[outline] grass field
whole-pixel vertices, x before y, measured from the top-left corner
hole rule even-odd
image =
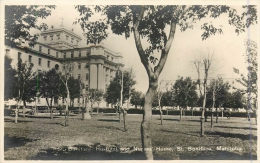
[[[123,123],[118,123],[118,117],[114,114],[100,114],[93,115],[91,120],[81,120],[81,115],[71,116],[69,122],[69,126],[64,127],[64,117],[51,119],[47,118],[25,118],[19,117],[18,124],[14,124],[14,117],[5,116],[4,132],[4,154],[5,160],[112,160],[120,160],[129,159],[139,160],[144,159],[143,153],[138,151],[141,147],[140,134],[140,126],[143,115],[127,115],[127,132],[123,132]],[[244,118],[219,119],[219,123],[215,123],[213,128],[210,127],[210,121],[205,123],[205,136],[201,138],[199,133],[200,129],[199,117],[184,117],[180,122],[178,116],[164,116],[164,124],[160,125],[159,116],[153,115],[151,132],[152,136],[154,159],[161,160],[252,160],[257,159],[257,128],[253,118],[251,123]]]

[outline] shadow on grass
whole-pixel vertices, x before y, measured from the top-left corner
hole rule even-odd
[[[222,137],[238,138],[242,139],[243,140],[257,140],[257,136],[249,134],[245,134],[233,133],[229,133],[214,131],[216,132],[207,132],[204,134],[211,135],[218,135]]]
[[[110,130],[115,130],[124,131],[123,126],[122,128],[118,128],[113,126],[97,126],[97,128],[110,129],[108,130],[112,129]]]
[[[4,118],[4,122],[15,122],[15,120],[13,119]],[[34,121],[26,120],[22,120],[18,119],[18,123],[25,122],[32,122]]]
[[[163,120],[170,121],[181,121],[179,119],[175,119],[167,118],[163,118]],[[162,120],[159,118],[157,118],[157,120]]]
[[[256,155],[252,155],[248,153],[241,155],[233,153],[227,151],[223,151],[205,152],[204,151],[199,154],[195,156],[193,156],[185,154],[181,154],[180,156],[180,160],[257,160],[257,156]]]
[[[119,120],[115,119],[98,119],[98,121],[112,122],[119,122]]]
[[[243,127],[236,127],[222,126],[214,126],[217,128],[224,128],[237,129],[251,130],[257,130],[257,128]]]
[[[39,140],[41,139],[30,139],[22,137],[9,137],[8,135],[4,135],[4,151],[6,151],[10,148],[18,147],[23,146],[28,142],[31,142]]]
[[[120,146],[116,145],[109,147],[99,144],[101,143],[97,143],[89,146],[85,145],[76,145],[71,147],[65,146],[64,146],[60,148],[50,148],[43,150],[36,155],[28,159],[31,160],[144,160],[145,158],[144,154],[141,152],[133,151],[133,147],[130,148],[130,152],[131,150],[132,152],[125,153],[121,151],[120,150]]]
[[[197,133],[190,133],[192,132],[188,133],[184,132],[170,131],[170,130],[161,129],[161,131],[171,133],[175,134],[173,133],[175,133],[187,135],[194,136],[201,136]]]

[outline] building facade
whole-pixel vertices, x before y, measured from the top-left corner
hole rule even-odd
[[[73,30],[69,31],[62,26],[56,30],[52,25],[52,28],[41,33],[41,37],[37,40],[39,40],[34,47],[30,47],[25,43],[21,43],[21,45],[16,47],[10,47],[6,45],[6,55],[13,59],[12,61],[12,65],[15,69],[19,59],[20,59],[24,62],[30,62],[34,64],[33,71],[39,70],[43,70],[47,71],[55,67],[56,64],[58,64],[61,70],[69,64],[72,68],[72,74],[74,78],[80,79],[85,86],[85,92],[89,89],[102,89],[104,92],[110,83],[110,82],[115,76],[115,74],[119,67],[123,65],[122,62],[123,57],[121,53],[116,53],[108,49],[101,44],[97,45],[92,45],[86,46],[79,35],[75,34]],[[37,106],[47,106],[45,99],[38,99]],[[76,106],[82,101],[79,99],[75,99],[74,106]],[[10,100],[5,104],[15,105],[15,101]],[[58,104],[64,103],[64,100],[59,100]]]

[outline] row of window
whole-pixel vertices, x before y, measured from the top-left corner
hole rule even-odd
[[[90,56],[90,52],[88,50],[86,54],[87,57]],[[71,52],[71,58],[74,58],[74,52]],[[62,53],[64,54],[63,57],[64,58],[68,57],[66,56],[66,52]],[[78,56],[79,57],[81,57],[81,51],[79,51]]]
[[[89,80],[89,73],[86,73],[86,78],[84,79]],[[81,77],[81,74],[78,74],[78,78],[80,81]]]
[[[87,57],[90,56],[90,52],[88,50],[86,54]],[[39,52],[42,52],[42,46],[39,46]],[[71,52],[71,58],[74,58],[74,52]],[[58,59],[59,55],[59,52],[56,52],[56,56]],[[81,57],[81,51],[79,51],[78,56],[79,57]],[[66,52],[64,52],[64,54],[63,58],[66,58]],[[48,55],[50,55],[50,49],[48,49]]]
[[[42,58],[38,58],[38,65],[41,66],[42,66]],[[32,57],[30,54],[28,57],[28,62],[32,63],[30,62],[32,62]],[[21,52],[18,52],[18,60],[22,59],[21,58]],[[47,61],[47,67],[50,68],[50,61]]]

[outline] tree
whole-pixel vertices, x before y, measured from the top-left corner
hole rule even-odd
[[[94,7],[82,6],[74,6],[79,11],[80,17],[73,23],[79,23],[81,27],[86,34],[87,43],[97,44],[108,37],[108,27],[111,26],[112,33],[125,36],[125,38],[129,38],[132,31],[136,46],[141,61],[148,75],[149,85],[145,98],[143,118],[141,126],[141,136],[143,151],[147,159],[153,159],[152,148],[152,144],[150,132],[152,112],[151,106],[153,98],[158,86],[158,79],[166,62],[174,37],[176,30],[176,26],[179,25],[182,32],[189,28],[192,28],[194,23],[204,18],[210,17],[217,18],[224,13],[228,13],[229,20],[229,24],[234,25],[236,33],[245,32],[244,28],[249,26],[257,21],[256,6],[242,6],[246,10],[241,16],[237,15],[236,10],[226,6],[197,6],[135,6],[112,6],[95,6],[94,9],[97,12],[101,12],[104,18],[90,23],[89,18],[94,14],[92,11]],[[217,28],[209,23],[204,23],[201,28],[203,30],[202,41],[217,33],[223,33],[221,28]],[[141,41],[147,39],[148,47],[144,48]],[[151,53],[157,50],[161,54],[157,58]],[[170,28],[168,35],[166,34],[166,30],[169,26]]]
[[[63,126],[68,126],[68,118],[69,112],[68,108],[70,101],[70,92],[68,82],[72,74],[73,69],[74,65],[69,61],[65,61],[67,62],[62,63],[62,69],[61,67],[60,69],[58,64],[55,65],[55,68],[57,72],[59,75],[60,81],[64,84],[65,88],[66,95],[66,99],[65,116],[65,125]]]
[[[35,80],[33,80],[35,75],[35,74],[32,69],[33,67],[33,63],[29,63],[29,62],[22,63],[22,60],[20,59],[17,64],[17,67],[14,80],[13,95],[17,102],[17,105],[15,113],[15,123],[17,123],[18,116],[18,112],[20,107],[20,103],[23,102],[23,118],[25,115],[24,110],[26,107],[26,101],[29,102],[35,100],[36,91],[34,88]]]
[[[55,69],[54,68],[50,70],[46,72],[47,71],[44,71],[40,73],[35,77],[39,79],[40,79],[41,83],[40,88],[40,96],[46,99],[47,104],[50,111],[50,116],[52,120],[53,118],[53,110],[52,106],[54,98],[58,98],[60,94],[60,87],[61,85],[59,75]]]
[[[211,55],[209,52],[206,54],[201,54],[199,58],[197,58],[193,61],[192,61],[195,66],[196,70],[197,70],[198,76],[197,84],[199,85],[200,98],[200,102],[202,98],[203,103],[201,121],[201,133],[200,131],[201,136],[204,136],[204,124],[203,120],[204,118],[206,123],[207,119],[207,113],[205,113],[206,111],[207,93],[207,87],[209,76],[212,72],[217,70],[219,69],[218,65],[219,61],[218,59],[214,57],[214,51]],[[202,79],[203,79],[202,85],[204,86],[201,88],[200,80],[200,72],[202,68],[204,74]],[[203,93],[201,93],[202,91],[201,92],[202,88],[203,88]]]
[[[116,75],[112,81],[111,81],[109,86],[108,87],[106,91],[105,97],[105,101],[110,104],[116,104],[120,98],[121,85],[122,75],[121,73],[116,73]],[[129,99],[131,92],[132,88],[136,83],[135,79],[134,81],[134,76],[130,73],[133,73],[129,70],[125,70],[124,72],[123,70],[123,103],[128,99]]]
[[[217,109],[223,106],[229,98],[228,93],[230,92],[228,92],[231,86],[230,85],[228,82],[224,82],[222,78],[217,78],[219,79],[215,79],[211,80],[211,81],[207,89],[207,99],[206,106],[212,108],[211,117],[211,125],[213,128],[213,109],[216,107],[216,123],[218,123],[218,111]]]
[[[123,108],[123,104],[127,99],[129,104],[132,89],[132,88],[136,83],[136,81],[134,79],[135,76],[134,75],[132,69],[128,69],[130,70],[120,70],[120,73],[117,73],[115,77],[111,82],[108,88],[107,89],[105,97],[107,102],[110,103],[119,105],[120,103],[119,110],[119,121],[121,124],[121,111],[123,112],[124,128],[125,132],[127,130],[126,127],[126,117],[127,111]],[[120,102],[119,104],[119,100],[120,98]]]
[[[190,77],[186,77],[185,79],[182,77],[180,77],[174,84],[172,88],[172,92],[174,101],[179,107],[180,105],[181,110],[180,111],[180,121],[182,118],[182,108],[185,108],[189,106],[193,106],[197,103],[198,97],[196,90],[197,89],[196,84],[196,83],[192,81]]]
[[[44,19],[51,15],[51,11],[57,6],[49,5],[44,5],[46,6],[38,5],[6,5],[5,8],[5,42],[7,45],[14,46],[19,45],[20,43],[19,39],[23,41],[29,41],[29,46],[33,46],[39,35],[40,34],[36,34],[32,35],[29,31],[33,29],[41,30],[45,30],[48,28],[47,24],[43,23],[39,25],[39,24],[36,23],[39,18]]]
[[[142,106],[142,92],[140,91],[133,90],[130,102],[131,102],[131,104],[135,106],[136,110],[137,108],[137,106]]]
[[[98,104],[97,113],[98,111],[99,105],[101,102],[103,98],[103,90],[95,89],[90,89],[89,92],[89,98],[91,105],[91,110],[93,110],[93,106],[95,102],[96,103]]]
[[[12,60],[9,56],[5,55],[4,70],[4,100],[8,100],[13,98],[13,89],[15,84],[14,80],[15,82],[15,76],[16,72],[14,68],[11,65]]]
[[[80,85],[84,83],[81,83],[80,79],[75,79],[74,77],[70,77],[68,80],[68,84],[70,95],[70,106],[72,107],[74,106],[74,102],[75,98],[80,98],[81,92]]]
[[[247,109],[250,110],[252,109],[256,115],[255,121],[256,119],[256,125],[257,123],[257,111],[258,107],[257,105],[258,93],[257,80],[258,64],[258,60],[257,56],[258,50],[257,43],[251,40],[246,40],[245,43],[246,51],[244,57],[245,55],[246,64],[248,65],[247,68],[247,72],[248,70],[247,76],[243,76],[245,75],[241,74],[241,80],[236,80],[246,88],[243,92],[243,93],[247,93]]]

